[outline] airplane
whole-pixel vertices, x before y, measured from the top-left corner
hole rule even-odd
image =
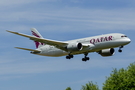
[[[95,52],[96,52],[102,56],[105,57],[114,55],[115,51],[114,48],[119,47],[119,52],[122,52],[123,45],[124,46],[130,43],[131,42],[130,38],[129,38],[124,34],[118,33],[114,33],[101,35],[90,37],[73,40],[67,41],[59,41],[47,39],[43,38],[41,34],[34,28],[31,28],[31,31],[33,36],[20,33],[7,30],[6,31],[11,33],[19,35],[25,37],[29,38],[29,39],[34,41],[36,46],[36,49],[30,49],[26,48],[16,47],[15,48],[24,50],[31,51],[31,54],[34,54],[43,56],[58,57],[62,56],[66,56],[66,59],[70,59],[74,57],[74,55],[80,54],[84,54],[84,58],[82,58],[82,61],[86,61],[90,59],[91,58],[87,57],[88,55],[88,53]]]

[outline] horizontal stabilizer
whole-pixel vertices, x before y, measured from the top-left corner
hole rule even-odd
[[[42,51],[37,50],[24,48],[16,47],[15,48],[24,50],[31,51],[35,53],[40,53]]]

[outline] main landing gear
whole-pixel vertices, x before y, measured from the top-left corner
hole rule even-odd
[[[66,59],[70,59],[74,57],[75,56],[68,54],[70,55],[66,56]]]
[[[122,46],[120,46],[118,52],[122,52],[122,50],[120,50],[124,47]]]
[[[85,55],[84,53],[85,57],[81,59],[83,60],[81,61],[86,61],[90,59],[91,58],[87,57],[88,53],[86,53]]]
[[[82,57],[82,61],[86,61],[90,59],[91,58],[87,57],[88,53],[83,54],[85,55],[83,59]],[[73,55],[69,54],[70,55],[66,56],[66,59],[70,59],[74,57]]]

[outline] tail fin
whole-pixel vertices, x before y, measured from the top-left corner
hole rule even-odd
[[[34,35],[34,36],[39,38],[43,38],[41,34],[34,28],[31,28],[32,35]],[[39,42],[35,41],[36,48],[38,48],[44,45],[44,43]]]

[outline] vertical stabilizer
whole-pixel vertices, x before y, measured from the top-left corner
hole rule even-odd
[[[31,28],[32,35],[34,35],[34,36],[39,38],[43,38],[41,34],[34,28]],[[44,43],[39,42],[35,41],[36,48],[38,48],[44,45]]]

